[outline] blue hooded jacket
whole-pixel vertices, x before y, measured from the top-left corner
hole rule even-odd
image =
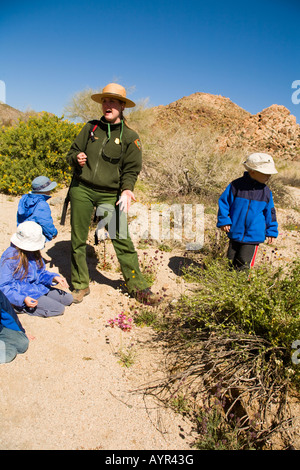
[[[0,292],[0,332],[3,328],[3,327],[16,331],[21,331],[25,333],[25,331],[17,315],[12,307],[12,306],[1,290]]]
[[[59,274],[52,272],[46,270],[44,261],[42,267],[38,266],[34,257],[29,257],[28,264],[28,275],[23,279],[21,279],[21,275],[17,276],[14,273],[19,263],[17,249],[12,245],[5,250],[0,259],[0,288],[12,305],[22,309],[25,305],[24,301],[27,296],[37,299],[43,295],[48,293],[53,282],[53,278]]]
[[[22,196],[19,202],[17,214],[17,225],[26,221],[33,221],[37,223],[42,227],[43,233],[47,240],[48,241],[52,240],[52,238],[56,236],[58,232],[53,223],[53,220],[51,214],[51,210],[47,201],[51,196],[30,192]]]
[[[271,190],[264,184],[257,181],[250,177],[249,173],[245,172],[243,177],[237,179],[229,184],[219,199],[219,205],[217,227],[221,227],[227,225],[231,225],[231,229],[227,235],[231,239],[235,241],[250,244],[256,244],[263,243],[267,237],[272,237],[276,238],[278,235],[278,226],[274,204]]]

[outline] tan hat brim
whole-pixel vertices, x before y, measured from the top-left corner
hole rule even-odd
[[[113,93],[97,93],[99,94],[95,94],[91,95],[91,99],[96,102],[102,104],[102,100],[105,98],[110,98],[117,99],[125,103],[125,107],[131,108],[129,107],[135,107],[136,105],[135,103],[127,98],[125,98],[121,95]]]
[[[243,164],[246,169],[256,171],[260,173],[270,175],[275,174],[279,173],[278,172],[275,167],[272,163],[261,164],[255,168],[248,166],[245,161]]]

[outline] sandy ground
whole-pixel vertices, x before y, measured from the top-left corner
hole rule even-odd
[[[128,298],[120,289],[123,281],[120,273],[116,269],[101,271],[97,265],[95,250],[103,250],[102,244],[95,248],[91,242],[88,252],[91,281],[91,293],[79,304],[74,304],[67,308],[63,316],[45,319],[21,314],[20,319],[28,334],[33,336],[28,351],[11,362],[0,366],[1,393],[0,398],[1,419],[0,434],[0,450],[64,450],[68,449],[131,450],[188,450],[192,448],[195,436],[191,423],[169,410],[165,410],[150,398],[134,391],[163,376],[161,363],[163,357],[162,346],[156,343],[155,336],[150,328],[134,327],[129,333],[108,326],[108,320],[137,305],[134,300]],[[65,191],[61,191],[53,195],[55,205],[51,206],[54,221],[59,231],[58,237],[46,245],[43,253],[49,270],[60,273],[70,280],[70,225],[68,219],[65,226],[58,225]],[[154,291],[165,287],[174,299],[187,290],[176,270],[181,255],[163,252],[159,261],[159,268],[154,286]],[[269,258],[290,260],[300,253],[299,232],[282,229],[283,224],[291,215],[283,211],[279,215],[281,226],[276,250],[268,249]],[[0,195],[1,217],[1,230],[0,249],[1,253],[6,249],[16,228],[15,216],[19,198]],[[122,366],[118,354],[120,350],[126,353],[134,351],[134,363],[129,367]],[[295,203],[299,204],[299,192],[295,191]],[[294,211],[292,217],[299,217],[299,212]]]

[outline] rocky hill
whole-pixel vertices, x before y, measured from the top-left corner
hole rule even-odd
[[[14,124],[20,119],[24,118],[25,114],[22,112],[6,104],[2,103],[0,103],[0,125],[3,126],[9,126]]]
[[[228,98],[199,92],[180,99],[166,106],[160,106],[152,108],[155,115],[155,121],[163,126],[181,125],[186,126],[188,131],[195,131],[201,127],[209,127],[217,133],[220,150],[225,150],[229,147],[238,148],[246,148],[251,151],[264,151],[281,158],[292,160],[300,160],[300,127],[297,123],[295,118],[285,106],[275,104],[254,115],[246,111],[234,103]]]
[[[19,120],[27,121],[31,116],[42,116],[44,112],[37,112],[33,110],[28,110],[24,112],[21,111],[6,104],[0,102],[0,126],[12,126],[17,124]],[[50,114],[51,116],[51,113],[47,113]]]

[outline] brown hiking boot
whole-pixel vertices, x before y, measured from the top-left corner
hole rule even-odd
[[[88,295],[90,292],[90,290],[88,286],[87,288],[83,289],[76,289],[72,291],[73,301],[73,303],[78,303],[82,302],[84,296]]]
[[[152,289],[148,288],[141,291],[137,291],[132,294],[132,296],[136,298],[137,301],[146,305],[153,306],[159,305],[163,300],[163,296],[161,295],[155,294],[150,290]]]

